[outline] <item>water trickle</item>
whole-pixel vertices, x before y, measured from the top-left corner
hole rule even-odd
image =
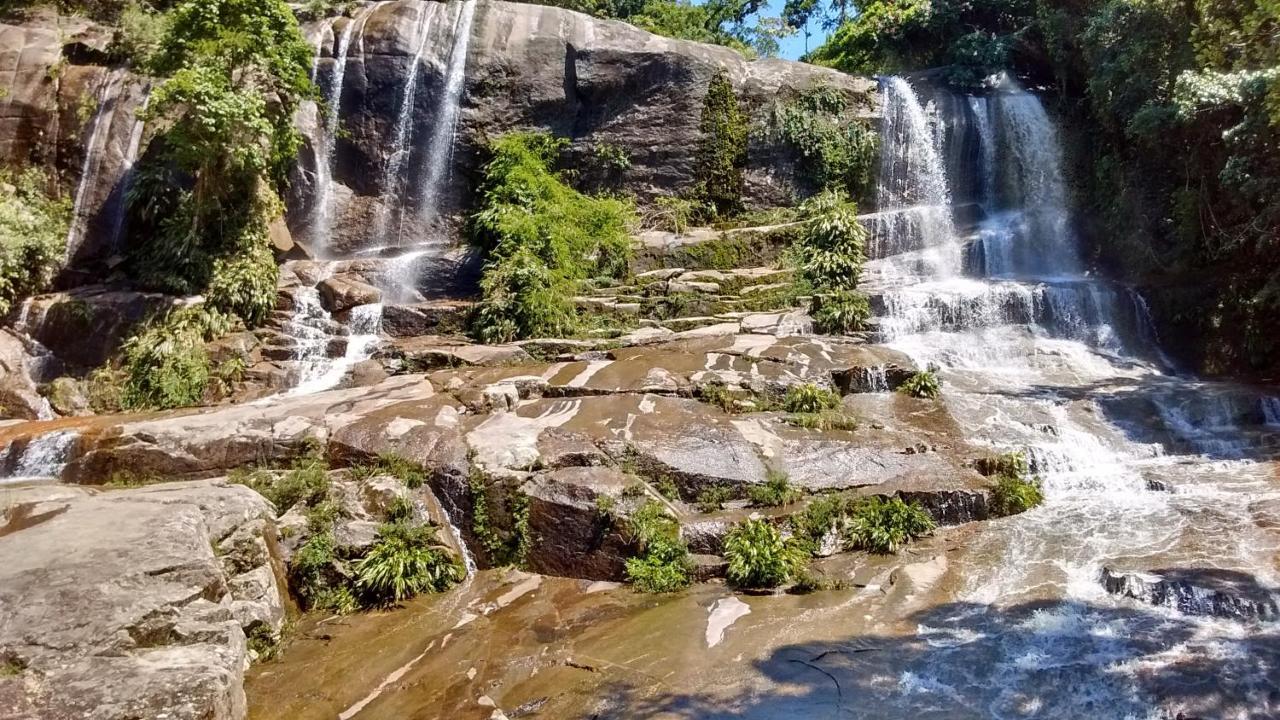
[[[401,197],[403,181],[402,174],[412,148],[409,141],[413,126],[412,120],[424,53],[428,46],[428,39],[431,35],[431,21],[440,5],[434,2],[420,3],[420,13],[416,29],[416,49],[411,61],[405,83],[393,136],[390,155],[385,167],[382,185],[384,201],[379,211],[374,237],[381,241],[386,240],[391,215],[398,204],[397,199]]]
[[[339,133],[341,118],[341,103],[346,72],[352,44],[362,36],[364,27],[369,17],[385,3],[377,2],[363,9],[347,22],[337,42],[332,74],[325,88],[324,99],[325,119],[318,129],[319,143],[316,152],[316,190],[313,202],[311,235],[314,253],[323,257],[328,243],[333,210],[332,205],[332,190],[334,163],[336,156],[336,141]]]
[[[453,28],[453,42],[446,70],[441,102],[438,108],[431,135],[426,146],[426,164],[423,179],[421,203],[419,207],[419,217],[428,222],[433,222],[438,218],[441,193],[451,168],[462,95],[465,87],[466,67],[471,31],[477,0],[462,0]]]
[[[71,458],[71,454],[79,437],[79,432],[72,430],[61,430],[34,437],[20,450],[20,454],[16,458],[10,457],[15,450],[11,444],[4,452],[5,465],[11,465],[13,470],[2,480],[12,482],[26,479],[47,478],[57,478]]]
[[[95,95],[97,106],[91,121],[89,138],[85,146],[85,155],[73,204],[72,217],[66,240],[66,258],[74,258],[82,243],[89,220],[94,209],[86,206],[92,190],[97,186],[103,161],[106,156],[106,146],[115,114],[128,78],[127,70],[122,67],[109,71],[103,79]]]

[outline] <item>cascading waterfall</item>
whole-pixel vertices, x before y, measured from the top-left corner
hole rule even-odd
[[[384,170],[383,184],[385,200],[379,212],[375,230],[375,238],[386,239],[390,220],[397,198],[401,197],[403,181],[402,174],[412,148],[409,143],[413,125],[412,120],[424,53],[428,46],[428,39],[431,35],[432,18],[440,4],[430,2],[419,4],[419,19],[415,30],[417,38],[415,53],[411,60],[407,77],[405,82],[391,146],[391,152]]]
[[[925,242],[916,228],[884,223],[878,247],[900,255],[871,255],[869,282],[883,341],[923,364],[940,364],[947,408],[977,443],[998,451],[1024,449],[1041,480],[1046,502],[1039,508],[990,525],[964,551],[949,557],[957,588],[947,590],[947,599],[985,609],[956,622],[977,638],[955,646],[935,646],[903,674],[902,687],[952,688],[961,696],[990,698],[989,715],[1028,716],[1010,689],[1036,688],[1062,716],[1153,716],[1151,702],[1123,680],[1137,671],[1128,642],[1164,644],[1160,621],[1129,610],[1134,600],[1110,595],[1101,580],[1104,566],[1128,572],[1167,568],[1230,570],[1247,573],[1264,586],[1280,585],[1272,555],[1277,548],[1256,508],[1280,498],[1269,467],[1258,460],[1278,451],[1270,425],[1280,425],[1280,400],[1245,388],[1166,375],[1145,301],[1135,291],[1085,275],[1070,221],[1055,129],[1038,98],[1007,81],[996,95],[943,104],[965,110],[981,145],[965,179],[984,211],[966,260],[950,268],[932,267],[913,256]],[[949,197],[936,186],[936,171],[920,158],[947,157],[921,120],[925,110],[900,106],[918,101],[900,80],[882,82],[886,110],[880,215],[917,203],[902,188],[929,187],[935,198]],[[1226,672],[1257,673],[1256,663],[1226,661],[1242,629],[1227,619],[1185,617],[1196,626],[1196,645],[1141,656],[1143,673],[1188,659],[1232,665]],[[1054,690],[1043,679],[1084,658],[1118,680],[1100,687]],[[999,616],[999,608],[1026,602],[1041,603],[1031,626],[985,628],[983,618]],[[976,676],[961,658],[972,657],[974,643],[982,644],[992,669]],[[994,676],[1002,687],[977,687]],[[916,118],[908,131],[900,125],[903,117]]]
[[[2,481],[8,482],[44,478],[57,478],[71,458],[70,456],[80,436],[76,430],[61,430],[37,436],[24,445],[17,457],[9,457],[16,451],[12,444],[4,450],[3,464],[13,468]]]
[[[458,4],[459,10],[453,28],[453,42],[446,71],[441,103],[437,110],[435,123],[426,147],[426,158],[419,217],[428,222],[434,222],[438,216],[441,191],[451,168],[462,95],[465,88],[466,68],[472,26],[477,0],[463,0]]]
[[[123,67],[110,70],[101,83],[95,96],[97,107],[92,118],[90,134],[85,147],[85,156],[81,169],[79,181],[74,198],[71,222],[66,240],[66,258],[74,257],[83,240],[92,209],[86,206],[91,190],[96,187],[101,166],[106,154],[105,147],[116,110],[127,82],[127,71]]]
[[[311,232],[313,251],[318,255],[323,255],[328,244],[333,211],[332,200],[333,168],[336,157],[336,142],[341,119],[341,103],[346,72],[352,44],[361,37],[367,20],[383,3],[379,2],[366,7],[348,21],[337,41],[333,70],[324,94],[326,115],[323,122],[318,129],[320,142],[316,152],[316,181]]]

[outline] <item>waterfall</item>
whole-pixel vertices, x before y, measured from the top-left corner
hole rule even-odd
[[[417,40],[415,53],[411,61],[401,100],[391,146],[391,153],[385,167],[382,184],[384,200],[379,212],[374,236],[380,241],[386,241],[390,218],[402,192],[402,174],[405,164],[412,149],[409,142],[413,126],[413,114],[423,59],[431,29],[431,20],[439,5],[433,2],[419,4],[420,14],[416,29]]]
[[[93,208],[86,207],[91,191],[97,184],[102,162],[106,153],[106,145],[119,101],[127,79],[127,69],[120,67],[109,71],[101,82],[95,95],[97,105],[90,123],[90,133],[85,148],[85,154],[74,199],[71,221],[66,240],[66,258],[73,258],[83,242],[84,236]]]
[[[381,327],[382,305],[378,303],[358,306],[347,311],[349,318],[345,328],[345,346],[342,357],[330,358],[330,349],[339,336],[335,336],[335,329],[341,327],[322,306],[320,295],[315,285],[300,287],[295,294],[294,314],[283,324],[282,333],[294,340],[295,344],[292,360],[299,368],[298,380],[286,394],[290,396],[300,396],[331,389],[339,384],[354,365],[369,358],[378,342]],[[334,263],[324,263],[314,282],[318,284],[332,275],[335,269]]]
[[[466,67],[472,24],[477,0],[462,0],[453,28],[453,43],[446,70],[442,98],[437,110],[431,135],[426,146],[426,163],[424,173],[422,200],[419,209],[419,217],[428,222],[434,222],[438,216],[441,191],[450,171],[462,96],[465,87]]]
[[[333,71],[324,95],[324,120],[320,129],[320,145],[316,153],[316,191],[313,203],[313,212],[311,234],[314,247],[311,249],[319,256],[324,255],[328,242],[333,211],[332,204],[332,189],[334,165],[336,157],[336,143],[341,121],[341,103],[346,72],[352,43],[362,36],[364,26],[371,15],[385,3],[377,2],[363,9],[348,21],[341,34],[336,45]]]
[[[1263,396],[1260,400],[1262,410],[1265,424],[1270,427],[1280,427],[1280,397],[1272,396]]]
[[[4,451],[5,464],[13,468],[4,480],[11,481],[38,478],[58,478],[69,460],[79,438],[79,432],[72,430],[60,430],[37,436],[28,441],[17,456],[13,458],[14,448],[12,444]]]

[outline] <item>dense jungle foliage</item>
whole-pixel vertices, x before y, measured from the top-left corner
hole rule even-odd
[[[857,17],[841,25],[810,60],[853,73],[889,73],[946,66],[945,77],[960,90],[974,89],[995,71],[1008,70],[1030,86],[1049,88],[1066,131],[1074,191],[1097,262],[1125,278],[1144,284],[1158,319],[1191,349],[1190,359],[1204,371],[1275,371],[1280,363],[1280,74],[1280,4],[1274,0],[1074,0],[1064,3],[1041,0],[875,0],[859,4]]]

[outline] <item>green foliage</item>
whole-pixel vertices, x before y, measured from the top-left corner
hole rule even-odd
[[[134,488],[164,482],[165,478],[155,473],[147,471],[138,471],[127,469],[114,470],[103,486],[116,489]]]
[[[998,516],[1017,514],[1033,508],[1043,502],[1043,495],[1038,478],[1031,476],[1028,461],[1024,452],[1010,452],[991,458],[986,458],[978,462],[977,466],[979,471],[986,475],[995,477],[996,481],[991,494],[991,512]]]
[[[672,592],[688,586],[691,581],[691,566],[687,547],[680,538],[678,524],[668,514],[662,504],[651,500],[636,510],[627,521],[626,534],[628,541],[637,549],[637,554],[625,562],[625,576],[638,590],[648,593],[663,593]]]
[[[841,289],[828,294],[816,297],[813,318],[815,329],[824,334],[845,334],[865,330],[867,322],[872,317],[867,295],[855,290]]]
[[[300,32],[294,15],[282,0],[186,0],[168,12],[163,36],[153,50],[145,52],[148,71],[167,78],[152,92],[141,117],[162,131],[152,140],[129,194],[132,239],[129,256],[131,275],[145,288],[184,294],[207,292],[211,306],[239,316],[249,327],[262,322],[274,303],[275,270],[268,243],[268,227],[284,209],[278,195],[301,141],[292,121],[296,107],[314,91],[308,78],[312,52]]]
[[[673,196],[661,196],[655,199],[653,208],[646,217],[647,226],[681,235],[694,223],[710,215],[707,207],[700,200]]]
[[[51,282],[63,259],[65,243],[71,218],[70,204],[64,199],[51,197],[44,192],[49,182],[40,171],[32,168],[18,174],[0,169],[0,315],[7,315],[21,298],[44,291]]]
[[[416,514],[416,508],[412,500],[407,497],[395,497],[386,509],[385,514],[387,522],[395,523],[400,522],[406,522],[412,520]]]
[[[154,61],[164,37],[165,27],[164,16],[147,3],[139,0],[129,0],[122,9],[114,32],[109,50],[114,57],[141,69],[149,68]]]
[[[336,599],[325,595],[325,591],[334,585],[342,584],[334,581],[337,576],[335,562],[335,541],[332,531],[312,534],[295,552],[290,563],[290,586],[299,597],[305,607],[318,606],[321,599],[332,602]]]
[[[524,562],[530,543],[528,520],[528,497],[516,489],[509,488],[500,483],[490,484],[486,475],[478,467],[473,466],[468,478],[468,490],[472,503],[472,532],[484,548],[494,564],[519,566]]]
[[[263,468],[242,468],[232,473],[229,477],[234,482],[248,486],[272,502],[278,513],[284,513],[299,503],[309,508],[322,504],[328,497],[331,483],[326,462],[320,454],[306,454],[294,460],[286,471],[279,473]]]
[[[700,512],[707,513],[716,512],[722,510],[725,503],[733,499],[733,493],[726,487],[713,485],[705,488],[698,494],[696,502]]]
[[[741,211],[743,206],[744,181],[743,174],[747,158],[747,130],[737,99],[726,72],[719,70],[711,79],[704,101],[699,127],[700,134],[696,157],[695,175],[698,179],[698,197],[719,216],[729,216]]]
[[[392,452],[381,452],[372,461],[358,464],[351,468],[351,474],[356,479],[361,480],[380,475],[390,476],[400,479],[409,489],[416,489],[427,483],[428,476],[424,468],[418,463]]]
[[[764,507],[770,507],[786,505],[796,502],[803,496],[803,492],[790,483],[789,477],[786,473],[770,467],[767,472],[766,482],[762,485],[751,485],[748,490],[748,495],[753,505]]]
[[[924,399],[938,399],[941,394],[941,382],[935,370],[928,369],[916,373],[898,387],[896,391],[909,396]]]
[[[365,604],[373,606],[387,606],[425,592],[441,592],[464,578],[466,572],[456,557],[437,542],[435,527],[415,526],[400,521],[381,525],[375,545],[355,565],[356,585]]]
[[[856,504],[850,515],[846,535],[848,542],[854,547],[877,553],[893,553],[908,541],[929,534],[934,529],[935,523],[927,512],[914,503],[909,504],[896,497],[887,499],[872,497]]]
[[[489,143],[491,159],[484,169],[480,206],[470,219],[472,239],[486,250],[486,263],[481,284],[483,299],[472,320],[472,331],[482,342],[502,342],[534,336],[564,336],[572,333],[579,324],[571,301],[573,282],[599,276],[620,277],[626,273],[631,250],[628,228],[633,223],[634,211],[629,203],[613,198],[587,196],[569,187],[552,168],[566,141],[541,133],[511,133]]]
[[[608,171],[615,172],[625,171],[631,167],[631,156],[624,147],[606,142],[597,142],[592,147],[592,153],[596,161]]]
[[[873,190],[874,176],[879,156],[877,135],[867,122],[849,116],[850,99],[843,92],[825,84],[815,84],[788,102],[775,104],[767,128],[769,134],[788,144],[801,158],[801,174],[815,189],[840,191],[854,197],[866,197]]]
[[[783,400],[783,407],[787,412],[798,413],[817,413],[840,406],[840,395],[833,391],[823,388],[812,383],[794,384],[788,388]]]
[[[785,539],[776,527],[764,520],[752,520],[748,519],[737,525],[727,534],[724,544],[724,555],[728,562],[727,579],[735,585],[748,588],[768,588],[783,585],[799,575],[806,566],[806,554],[800,544],[792,540]]]
[[[256,624],[246,635],[248,649],[253,652],[258,662],[266,662],[275,658],[279,651],[279,640],[268,624]]]
[[[219,258],[214,261],[211,278],[206,293],[206,298],[211,307],[241,318],[251,327],[263,324],[275,307],[278,270],[273,253],[264,242],[250,246],[242,253],[226,258]]]
[[[210,362],[204,343],[226,333],[232,327],[229,318],[217,311],[198,304],[174,310],[159,318],[148,322],[123,345],[123,364],[126,376],[120,399],[124,409],[172,408],[198,404],[203,398],[212,373]]]
[[[855,504],[851,499],[844,495],[837,494],[813,499],[803,512],[793,515],[790,520],[793,535],[802,548],[812,555],[816,555],[825,537],[832,531],[842,532]]]
[[[818,292],[833,292],[853,289],[857,285],[865,258],[866,230],[858,220],[857,207],[840,192],[827,190],[806,201],[801,207],[802,214],[806,219],[792,249],[793,258],[802,279]]]

